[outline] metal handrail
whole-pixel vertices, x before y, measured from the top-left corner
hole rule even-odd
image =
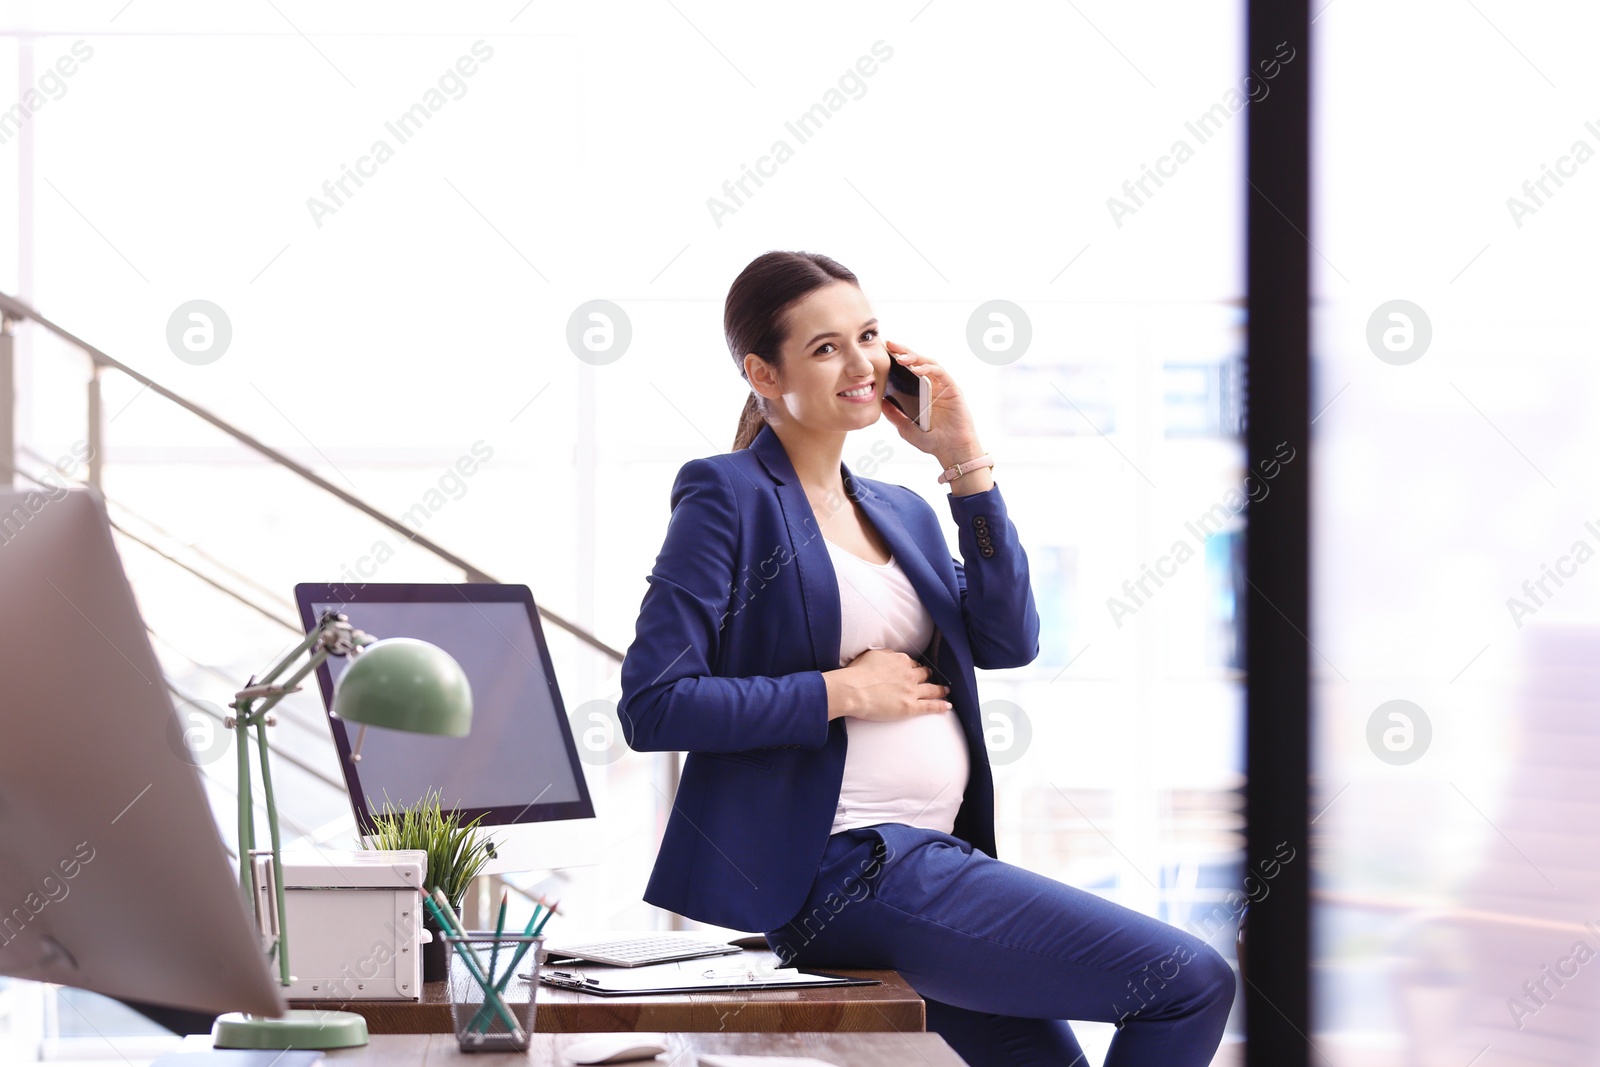
[[[0,292],[0,316],[7,320],[30,321],[44,328],[88,355],[97,373],[102,367],[117,370],[255,451],[463,571],[468,581],[475,583],[497,583],[492,576],[350,493],[325,479],[300,463],[119,361],[41,315],[29,305],[8,294]],[[601,641],[584,629],[541,606],[538,610],[543,618],[619,663],[624,659],[623,653]],[[98,486],[99,434],[98,425],[90,425],[92,449],[91,482]]]
[[[110,527],[164,560],[181,569],[280,626],[301,637],[305,634],[295,623],[280,617],[214,578],[163,550],[144,538],[133,533],[114,518],[109,518]],[[42,459],[33,449],[22,446],[18,450],[62,477],[81,485],[89,483],[66,474],[59,466]],[[16,467],[13,472],[46,490],[52,488],[39,477]],[[132,509],[101,492],[108,504],[116,504],[121,509],[137,515]]]
[[[185,551],[213,566],[234,580],[269,598],[290,612],[295,610],[294,600],[256,581],[250,576],[211,554],[197,544],[184,543]],[[108,504],[114,506],[169,542],[183,543],[179,536],[104,490],[103,486],[97,487]],[[30,447],[19,443],[17,453],[25,456],[64,479],[82,485],[88,484],[85,480],[76,476]],[[302,633],[297,627],[296,634]]]

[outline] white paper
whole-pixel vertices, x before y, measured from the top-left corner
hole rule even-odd
[[[753,965],[744,967],[710,968],[700,972],[705,979],[728,979],[747,982],[797,980],[803,978],[796,967],[782,967],[759,969]]]

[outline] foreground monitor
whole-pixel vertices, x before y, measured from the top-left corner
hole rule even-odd
[[[207,1012],[246,1011],[274,1015],[285,1009],[203,787],[112,538],[104,501],[95,490],[56,488],[36,492],[0,490],[0,672],[6,681],[0,700],[0,974],[76,987],[120,998]]]

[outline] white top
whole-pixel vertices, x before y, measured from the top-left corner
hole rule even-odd
[[[894,822],[951,833],[966,787],[969,769],[967,743],[954,710],[886,722],[846,717],[847,757],[832,832],[884,822]],[[896,560],[876,565],[826,540],[838,576],[841,607],[841,668],[867,649],[890,648],[915,657],[927,647],[934,633],[934,622]]]

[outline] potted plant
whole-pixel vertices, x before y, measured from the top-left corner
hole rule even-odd
[[[374,816],[376,831],[369,840],[362,838],[363,847],[382,850],[423,850],[426,854],[425,890],[440,889],[459,914],[470,882],[479,874],[492,853],[489,839],[477,831],[482,815],[463,823],[459,811],[444,811],[439,790],[433,788],[411,807],[397,807],[386,796],[381,814]],[[448,976],[448,955],[442,932],[424,911],[424,925],[432,934],[432,941],[423,946],[423,982],[442,981]]]

